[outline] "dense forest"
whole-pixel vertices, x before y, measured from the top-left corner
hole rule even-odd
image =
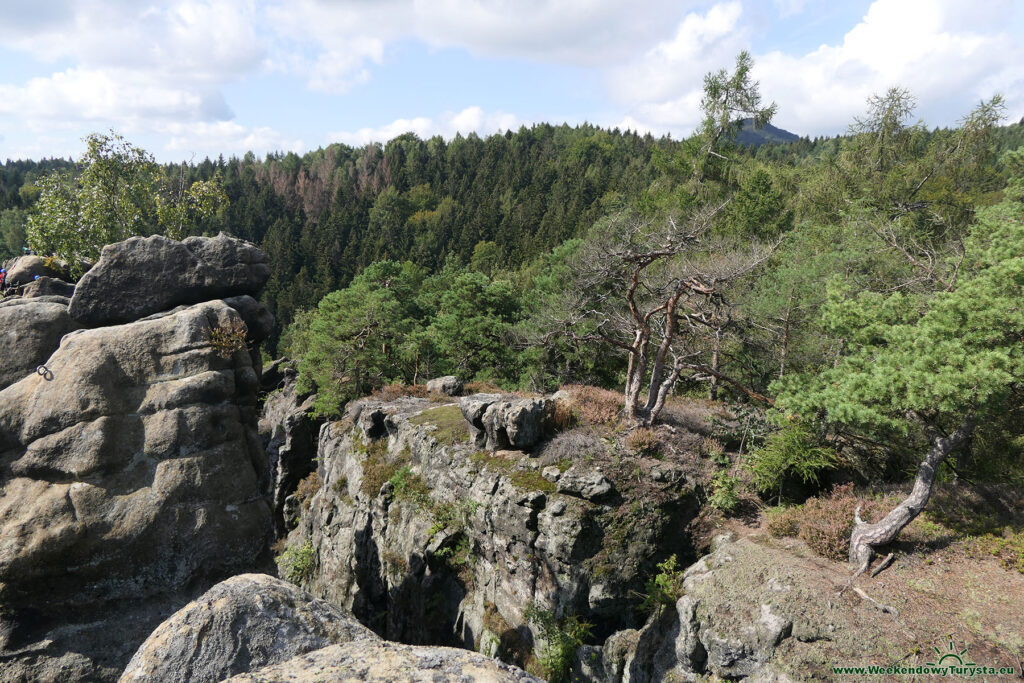
[[[117,201],[142,202],[132,226],[104,225],[96,240],[163,229],[174,235],[228,232],[261,245],[273,268],[263,299],[280,323],[268,353],[296,358],[303,387],[318,390],[317,412],[335,416],[347,400],[393,383],[410,385],[446,373],[511,389],[549,391],[566,384],[590,384],[623,391],[625,417],[632,428],[649,428],[673,394],[688,393],[750,405],[757,413],[752,477],[761,493],[781,495],[785,482],[815,486],[826,471],[868,480],[902,477],[916,468],[928,491],[945,456],[968,443],[953,469],[957,476],[1022,478],[1024,443],[1021,397],[1024,269],[1024,122],[1004,126],[1002,98],[982,102],[953,128],[931,129],[915,119],[913,94],[897,87],[871,98],[844,136],[746,145],[740,132],[767,124],[774,114],[749,78],[750,58],[741,54],[734,71],[707,75],[701,127],[685,141],[586,126],[537,125],[506,134],[422,140],[411,134],[360,148],[335,145],[300,156],[293,153],[157,167],[143,152],[115,137],[92,136],[82,161],[9,162],[0,169],[0,252],[18,255],[25,244],[75,260],[87,253],[64,243],[64,219],[92,224],[89,202],[73,198],[80,187],[143,187],[145,191]],[[916,515],[928,495],[854,537],[850,556],[862,560]],[[130,167],[132,183],[113,182]]]

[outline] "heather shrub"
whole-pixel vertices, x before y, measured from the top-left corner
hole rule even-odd
[[[321,481],[318,472],[314,471],[308,476],[299,482],[295,494],[298,501],[304,510],[308,510],[312,499],[315,494],[321,487]]]
[[[235,352],[247,349],[246,335],[248,330],[241,320],[231,320],[210,330],[209,340],[211,345],[222,357],[231,357]]]
[[[630,450],[638,456],[642,456],[653,457],[659,455],[661,450],[661,443],[659,438],[653,429],[647,428],[637,428],[627,438],[627,444]]]
[[[618,422],[622,411],[624,400],[621,393],[585,385],[567,385],[560,388],[572,396],[572,410],[578,421],[583,424],[596,425],[613,425]]]
[[[849,538],[854,525],[854,513],[858,505],[863,504],[854,493],[852,484],[836,486],[830,496],[808,499],[801,510],[798,536],[815,552],[825,557],[838,561],[847,559],[849,545]],[[866,519],[866,513],[875,506],[869,504],[862,506],[861,517]]]
[[[767,509],[764,516],[764,525],[770,535],[777,538],[784,537],[795,537],[799,534],[802,508],[796,507],[785,507],[781,506]]]

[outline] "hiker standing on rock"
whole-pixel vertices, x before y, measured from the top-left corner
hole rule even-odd
[[[6,283],[7,272],[6,269],[0,269],[0,296],[3,296],[7,288]]]

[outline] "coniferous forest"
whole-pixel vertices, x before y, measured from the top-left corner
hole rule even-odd
[[[786,479],[816,482],[820,472],[839,469],[864,480],[905,477],[930,448],[946,454],[971,439],[970,455],[956,464],[964,477],[1021,476],[1024,439],[1021,396],[1024,260],[1024,123],[1006,124],[999,96],[981,103],[953,128],[934,129],[916,118],[913,93],[897,88],[874,96],[843,136],[749,145],[736,143],[738,131],[770,122],[775,106],[763,104],[742,54],[733,73],[709,74],[702,125],[689,139],[676,140],[590,126],[538,125],[502,134],[421,140],[412,134],[359,148],[337,144],[302,155],[287,153],[160,166],[137,156],[154,171],[151,233],[167,214],[176,220],[175,235],[229,233],[260,245],[273,269],[263,300],[279,321],[267,354],[296,359],[304,388],[317,389],[317,412],[336,416],[346,401],[394,383],[412,385],[446,373],[519,391],[551,391],[563,385],[595,385],[623,392],[627,419],[640,427],[652,425],[671,396],[682,393],[752,406],[765,417],[761,455],[751,466],[759,490],[779,495]],[[0,168],[0,256],[17,256],[28,242],[45,253],[49,174],[61,172],[65,188],[83,182],[105,147],[89,145],[99,156],[72,161],[9,161]],[[218,187],[215,201],[175,213],[167,200],[203,183]],[[853,551],[869,553],[878,538],[869,538]]]

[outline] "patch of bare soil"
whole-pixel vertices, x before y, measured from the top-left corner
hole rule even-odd
[[[802,541],[791,537],[773,538],[764,525],[750,524],[750,518],[721,520],[713,532],[731,531],[739,538],[791,556],[784,563],[800,568],[795,579],[821,603],[808,612],[821,611],[833,633],[818,642],[789,639],[778,650],[779,661],[787,662],[798,680],[857,680],[857,676],[833,676],[830,665],[883,665],[918,666],[938,661],[952,651],[965,662],[996,668],[1013,667],[1014,676],[976,676],[975,680],[1024,680],[1024,572],[1018,564],[1024,505],[1018,494],[1005,488],[944,485],[936,492],[926,512],[911,524],[890,548],[895,560],[874,578],[864,574],[846,588],[853,568],[818,556]],[[902,492],[894,490],[876,497],[878,508],[885,509],[898,501]],[[917,680],[911,675],[885,677],[871,676],[871,680]]]

